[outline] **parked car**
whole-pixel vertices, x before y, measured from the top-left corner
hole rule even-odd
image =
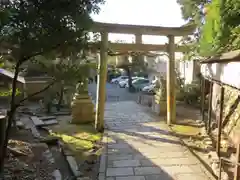
[[[119,86],[120,88],[124,88],[128,85],[129,79],[125,79],[127,80],[123,80],[119,82]],[[132,77],[132,80],[134,80],[138,78],[139,77]]]
[[[134,80],[132,84],[134,90],[137,91],[141,91],[143,87],[144,88],[146,85],[147,87],[150,83],[150,80],[143,78],[139,78],[135,80]]]
[[[133,79],[132,83],[133,83],[138,79],[145,79],[142,77],[138,77],[134,79]],[[129,84],[127,83],[125,87],[128,88],[129,88]]]
[[[155,94],[156,88],[157,88],[156,83],[152,84],[151,84],[142,88],[142,92],[151,94]]]
[[[128,79],[128,76],[120,76],[111,80],[111,83],[117,84],[122,80]]]

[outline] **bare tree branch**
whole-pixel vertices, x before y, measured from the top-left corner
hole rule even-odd
[[[54,80],[44,88],[39,91],[36,92],[31,94],[25,98],[20,101],[19,103],[15,105],[15,109],[19,107],[21,104],[22,103],[27,100],[30,99],[30,98],[35,96],[47,90],[48,89],[58,81]]]

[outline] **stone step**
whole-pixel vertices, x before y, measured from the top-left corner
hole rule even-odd
[[[36,116],[32,116],[30,117],[33,122],[35,126],[40,126],[44,125],[44,122],[41,120]]]

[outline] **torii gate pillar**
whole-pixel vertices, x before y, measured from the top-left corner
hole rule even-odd
[[[167,124],[169,125],[176,122],[176,107],[175,88],[175,81],[176,77],[175,72],[175,46],[174,37],[173,35],[169,35],[168,38],[169,39],[168,48],[169,59],[167,63]]]
[[[95,125],[95,127],[99,132],[103,132],[104,130],[104,113],[105,109],[106,91],[107,72],[108,48],[108,33],[106,32],[101,32],[101,41],[100,52],[100,56],[98,64],[97,92],[96,103]]]

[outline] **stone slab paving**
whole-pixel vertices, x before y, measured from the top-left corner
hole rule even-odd
[[[105,126],[106,130],[104,136],[105,149],[101,158],[100,167],[99,180],[209,180],[213,179],[211,176],[200,163],[187,149],[188,148],[182,146],[178,138],[179,137],[172,136],[164,122],[161,123],[159,119],[147,112],[145,108],[132,101],[121,101],[123,102],[106,103],[105,118]]]

